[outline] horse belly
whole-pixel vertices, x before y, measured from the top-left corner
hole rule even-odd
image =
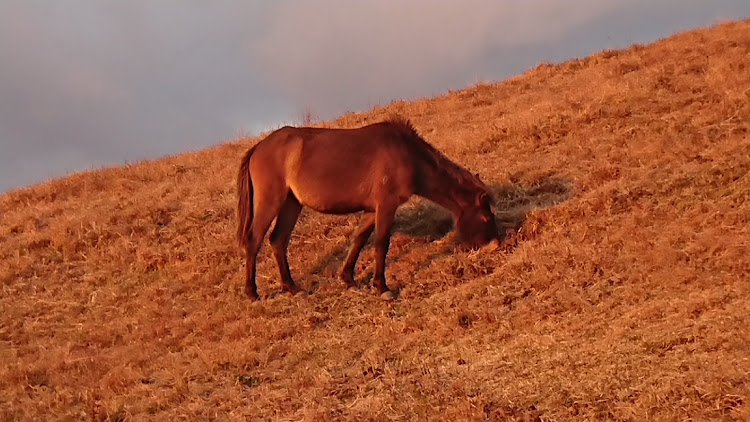
[[[315,188],[311,189],[304,187],[297,186],[296,189],[293,185],[292,192],[301,204],[319,212],[333,214],[347,214],[366,210],[370,211],[374,210],[374,206],[364,199],[356,195],[346,195],[345,192],[330,192],[320,189]]]
[[[372,190],[367,180],[363,180],[355,177],[338,177],[334,175],[318,174],[299,174],[290,185],[290,189],[301,204],[319,212],[333,214],[347,214],[365,210],[374,211],[374,204],[372,196]]]

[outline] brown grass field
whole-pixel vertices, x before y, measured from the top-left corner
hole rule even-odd
[[[0,195],[0,421],[250,420],[427,420],[508,421],[616,420],[621,421],[750,420],[750,20],[684,33],[655,43],[537,68],[501,83],[481,84],[434,98],[395,103],[364,113],[350,113],[322,126],[355,127],[398,113],[410,118],[422,135],[454,160],[480,174],[496,194],[499,223],[508,234],[502,251],[457,250],[448,213],[425,201],[414,200],[400,210],[388,262],[389,283],[402,289],[399,300],[384,303],[369,287],[349,291],[336,277],[357,218],[304,211],[291,242],[290,265],[298,282],[313,293],[306,298],[280,294],[278,272],[267,244],[259,256],[259,290],[268,299],[252,304],[242,293],[244,259],[235,242],[236,174],[242,153],[260,138],[235,140],[203,151],[75,175]],[[368,246],[358,266],[358,280],[366,285],[372,276],[373,252]]]

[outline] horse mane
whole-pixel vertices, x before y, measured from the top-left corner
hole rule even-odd
[[[385,122],[398,130],[412,151],[422,158],[428,163],[436,168],[446,172],[452,178],[458,181],[463,185],[468,185],[480,189],[484,191],[488,191],[486,185],[473,174],[466,169],[451,160],[436,148],[425,140],[418,132],[409,119],[399,115],[395,115],[388,118]]]

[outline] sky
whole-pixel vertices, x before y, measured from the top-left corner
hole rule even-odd
[[[655,41],[677,32],[750,17],[750,0],[336,0],[216,1],[189,0],[0,0],[0,193],[71,173],[193,151],[232,140],[241,135],[255,135],[286,124],[300,124],[306,109],[318,120],[327,120],[349,111],[363,111],[395,101],[436,95],[480,82],[499,81],[518,75],[544,61],[554,63],[608,49]]]

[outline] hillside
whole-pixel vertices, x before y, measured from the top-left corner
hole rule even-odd
[[[289,260],[298,284],[314,292],[307,298],[279,294],[278,272],[267,244],[259,255],[258,284],[264,300],[253,304],[242,293],[244,261],[235,241],[236,173],[243,152],[259,139],[241,139],[199,152],[76,175],[0,195],[0,420],[630,420],[750,420],[750,20],[679,34],[651,45],[606,52],[556,65],[541,65],[523,75],[499,83],[481,84],[435,98],[396,103],[364,113],[348,113],[325,127],[355,127],[400,113],[449,157],[481,175],[496,194],[498,224],[509,234],[501,252],[456,250],[449,215],[428,202],[413,200],[399,212],[387,267],[389,283],[402,288],[400,299],[386,303],[370,290],[350,291],[335,277],[358,219],[304,211],[292,237]],[[370,282],[374,252],[368,247],[358,263],[357,281]]]

